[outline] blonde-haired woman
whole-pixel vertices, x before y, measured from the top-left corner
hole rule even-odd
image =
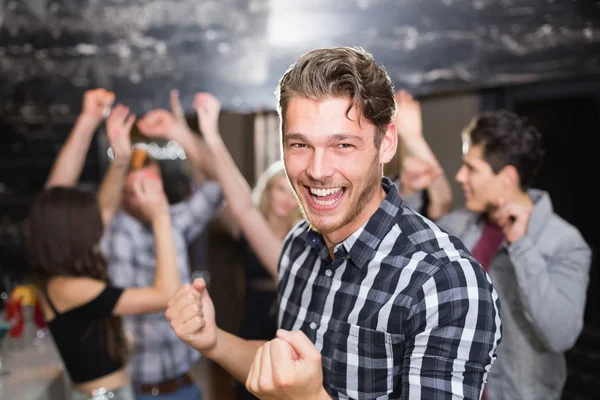
[[[298,221],[301,217],[297,201],[293,194],[291,187],[286,177],[283,162],[279,160],[271,164],[260,176],[252,192],[252,201],[272,228],[281,233],[285,236]]]

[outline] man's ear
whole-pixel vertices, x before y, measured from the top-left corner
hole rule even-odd
[[[503,186],[507,188],[518,187],[520,186],[520,176],[516,168],[512,165],[507,165],[501,169],[498,175],[501,180]]]
[[[386,127],[384,135],[383,135],[379,149],[379,164],[385,164],[391,161],[395,155],[397,150],[398,142],[398,137],[394,123],[389,123]]]

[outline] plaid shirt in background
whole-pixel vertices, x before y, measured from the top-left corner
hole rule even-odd
[[[199,359],[199,353],[178,339],[162,312],[124,317],[125,329],[134,336],[134,346],[130,366],[130,373],[135,383],[157,383],[177,377],[189,371],[193,363]],[[102,240],[102,250],[108,261],[111,280],[114,285],[120,287],[144,287],[153,286],[156,266],[156,250],[153,232],[151,226],[142,223],[121,210],[113,219]],[[170,206],[174,238],[177,250],[178,265],[182,284],[191,282],[187,246],[208,224],[220,210],[222,203],[222,194],[219,186],[214,182],[203,183],[186,201]]]
[[[389,179],[383,178],[383,187],[388,195],[369,221],[343,242],[335,246],[333,262],[321,236],[311,230],[306,222],[302,222],[287,235],[280,262],[280,306],[279,323],[282,329],[303,331],[322,354],[325,388],[334,399],[479,399],[483,383],[496,356],[495,352],[501,338],[498,297],[487,274],[456,237],[447,234],[430,221],[403,206],[397,190]]]

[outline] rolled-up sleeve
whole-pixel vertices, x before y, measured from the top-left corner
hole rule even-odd
[[[221,209],[223,204],[223,195],[220,187],[214,180],[201,184],[196,191],[186,200],[176,204],[171,207],[171,211],[173,228],[179,230],[183,235],[187,243],[193,241],[206,227],[215,217]]]
[[[496,350],[501,338],[500,313],[498,297],[482,268],[466,259],[454,261],[442,268],[427,281],[418,292],[414,299],[408,324],[408,341],[402,367],[403,399],[479,399],[488,373],[496,356]]]

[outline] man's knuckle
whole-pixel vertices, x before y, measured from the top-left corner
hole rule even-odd
[[[270,380],[266,377],[261,375],[258,380],[258,388],[259,392],[267,392],[273,390],[272,385]]]
[[[279,373],[275,373],[273,379],[274,385],[278,388],[279,388],[283,389],[291,387],[292,385],[293,380],[288,375]]]

